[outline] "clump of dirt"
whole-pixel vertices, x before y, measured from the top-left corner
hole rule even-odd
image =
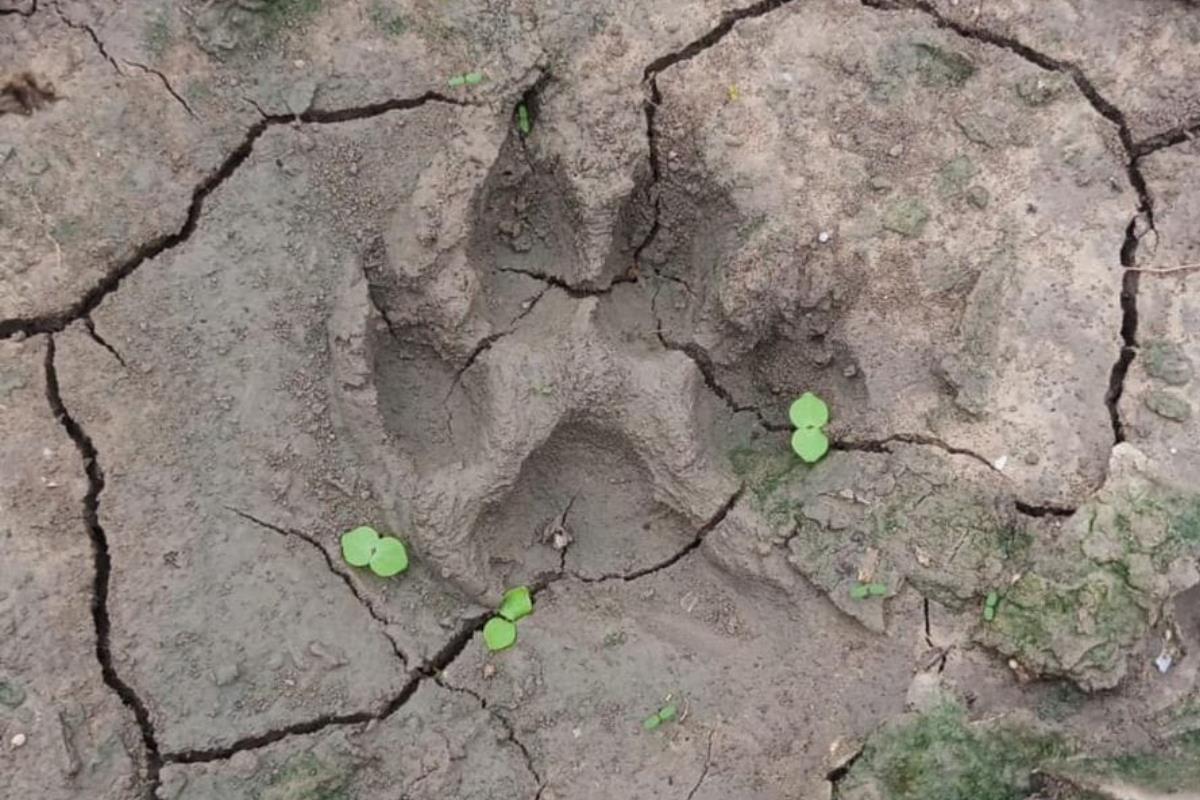
[[[33,73],[25,72],[0,81],[0,115],[15,113],[27,116],[58,99],[52,84],[47,81],[39,80]]]

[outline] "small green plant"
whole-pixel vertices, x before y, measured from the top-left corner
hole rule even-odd
[[[382,537],[370,526],[361,526],[343,534],[341,538],[341,546],[343,557],[348,564],[357,567],[367,566],[379,577],[390,577],[405,571],[408,566],[407,550],[401,541],[389,536]]]
[[[852,599],[861,600],[871,597],[882,597],[886,595],[888,590],[884,583],[860,583],[851,588],[849,594]]]
[[[464,86],[473,86],[481,83],[484,79],[483,73],[479,72],[471,72],[453,76],[448,79],[448,85],[452,88],[458,88]]]
[[[532,129],[532,125],[529,110],[525,103],[522,103],[517,106],[517,126],[522,135],[528,136]]]
[[[666,699],[668,702],[656,712],[643,720],[642,725],[643,729],[647,731],[654,731],[664,723],[673,721],[678,718],[678,707],[676,703],[670,701],[670,694]]]
[[[793,449],[804,461],[811,464],[820,460],[829,449],[829,442],[822,429],[829,420],[829,410],[824,401],[810,392],[805,392],[789,407],[789,417],[796,430],[793,434],[791,441]]]
[[[995,591],[990,591],[986,597],[983,608],[983,618],[989,622],[995,619],[996,614],[1000,599],[999,594]]]
[[[505,592],[497,612],[498,616],[491,617],[485,625],[483,631],[485,643],[489,650],[498,651],[506,649],[515,643],[517,636],[516,622],[532,613],[533,609],[532,595],[528,587],[520,586]]]

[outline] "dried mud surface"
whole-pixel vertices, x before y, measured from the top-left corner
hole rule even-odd
[[[11,798],[866,798],[959,797],[1197,797],[1200,784],[1200,210],[1200,6],[1181,0],[978,3],[973,0],[672,0],[660,4],[393,0],[0,1],[0,773]],[[412,568],[387,581],[344,563],[338,535],[365,523],[408,542]],[[787,406],[802,391],[816,391],[832,408],[829,455],[811,467],[792,454]],[[524,584],[535,597],[514,649],[490,654],[481,633],[505,588]],[[652,731],[642,721],[666,704],[678,715]]]

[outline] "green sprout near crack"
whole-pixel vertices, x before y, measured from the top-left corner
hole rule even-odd
[[[678,703],[674,701],[672,694],[668,694],[664,699],[664,705],[654,713],[642,720],[642,728],[646,731],[654,731],[663,724],[677,720],[681,722],[686,713],[680,714]]]
[[[516,642],[517,636],[516,622],[533,612],[532,596],[528,587],[520,586],[504,592],[496,615],[488,620],[483,629],[485,644],[490,651],[500,651],[512,646]]]
[[[807,463],[817,463],[829,450],[829,442],[823,430],[829,419],[829,411],[825,402],[811,392],[805,392],[790,405],[789,417],[796,430],[792,436],[791,442],[793,450]]]
[[[517,107],[517,125],[518,129],[523,136],[527,136],[531,133],[532,127],[532,122],[529,110],[525,103],[520,103]]]
[[[343,557],[348,564],[357,567],[368,566],[377,576],[387,578],[403,572],[408,568],[408,557],[406,548],[400,540],[389,536],[380,536],[376,530],[368,526],[360,526],[343,534],[341,538],[341,546]]]

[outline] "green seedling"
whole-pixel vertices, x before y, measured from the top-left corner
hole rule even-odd
[[[517,106],[517,126],[522,135],[528,136],[532,129],[532,124],[530,114],[526,104],[522,103]]]
[[[859,583],[850,589],[850,596],[852,599],[861,600],[871,597],[882,597],[886,595],[888,590],[886,585],[882,583],[871,583],[863,584]]]
[[[986,597],[983,610],[983,616],[986,621],[991,621],[995,618],[1000,598],[997,592],[991,590]]]
[[[486,623],[483,631],[486,646],[492,651],[504,650],[515,643],[517,636],[516,622],[532,613],[533,609],[532,595],[528,587],[518,586],[505,592],[497,612],[498,616],[493,617]]]
[[[515,643],[517,636],[517,630],[515,624],[501,617],[497,616],[488,620],[484,627],[483,632],[486,645],[493,652],[506,649]]]
[[[341,546],[343,557],[348,564],[357,567],[368,566],[379,577],[391,577],[406,570],[408,566],[408,558],[406,548],[400,540],[389,536],[383,538],[370,526],[361,526],[343,534],[341,538]]]
[[[643,729],[647,731],[652,731],[656,729],[663,723],[676,720],[678,716],[678,706],[674,703],[668,703],[656,712],[643,720],[642,725]]]
[[[500,616],[509,621],[514,623],[520,619],[532,613],[533,608],[530,590],[526,587],[522,586],[509,590],[504,593],[498,612]]]
[[[791,441],[793,449],[806,463],[815,463],[825,455],[829,448],[829,442],[822,429],[830,419],[827,405],[818,397],[810,392],[805,392],[789,407],[789,418],[796,428]]]
[[[453,88],[465,86],[473,86],[482,82],[484,78],[483,74],[479,72],[470,72],[451,77],[448,81],[448,85]]]

